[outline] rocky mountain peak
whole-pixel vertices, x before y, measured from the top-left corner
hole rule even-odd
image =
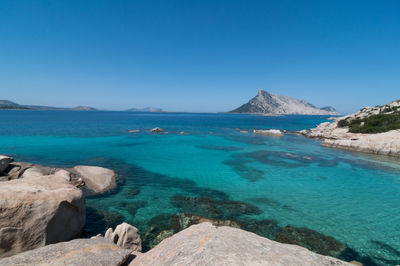
[[[317,115],[336,115],[340,114],[332,107],[319,108],[303,100],[296,99],[288,96],[280,95],[275,95],[268,92],[264,90],[260,89],[255,97],[253,98],[247,103],[230,112],[239,113],[245,113],[268,114],[278,115],[289,114],[294,114]]]

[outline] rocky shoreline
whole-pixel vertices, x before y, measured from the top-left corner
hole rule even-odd
[[[211,219],[190,214],[174,216],[178,227],[172,232],[159,232],[152,248],[147,253],[142,253],[142,240],[137,229],[133,226],[125,223],[106,231],[104,237],[99,235],[90,239],[78,239],[86,222],[85,196],[104,192],[114,187],[116,175],[112,170],[94,166],[78,166],[71,168],[54,168],[22,162],[14,162],[13,158],[0,155],[0,240],[0,265],[143,265],[176,265],[187,264],[240,265],[255,262],[260,265],[304,264],[313,265],[347,265],[347,263],[335,258],[318,254],[299,246],[279,243],[243,230],[237,222],[226,220]]]
[[[389,130],[385,132],[377,133],[352,133],[349,126],[352,121],[359,121],[359,129],[366,126],[364,121],[372,116],[385,115],[394,115],[400,107],[400,100],[398,100],[382,106],[370,107],[365,107],[358,112],[347,116],[331,118],[332,122],[325,122],[312,129],[299,131],[294,133],[311,138],[321,139],[324,141],[320,144],[326,147],[342,149],[388,156],[400,157],[400,129]],[[390,128],[390,122],[387,126],[385,127]]]

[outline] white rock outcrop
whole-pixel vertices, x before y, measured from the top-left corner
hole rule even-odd
[[[116,227],[115,231],[113,231],[111,227],[106,231],[105,236],[105,238],[109,239],[120,247],[125,249],[129,249],[133,251],[136,251],[141,252],[142,248],[141,242],[141,238],[137,228],[129,224],[124,222]]]
[[[239,229],[225,226],[217,227],[207,222],[192,226],[164,240],[155,247],[146,253],[138,255],[129,265],[131,266],[142,265],[250,265],[254,266],[261,265],[313,265],[317,266],[330,265],[352,265],[348,263],[331,257],[319,255],[299,246],[279,243],[246,231]]]
[[[270,129],[268,130],[253,130],[254,135],[255,134],[259,134],[269,136],[274,136],[279,137],[284,135],[284,132],[278,129]]]
[[[85,201],[82,191],[66,181],[64,177],[56,175],[38,176],[30,175],[23,178],[4,182],[0,182],[0,257],[7,257],[21,252],[57,242],[69,240],[79,235],[82,230],[85,223]]]

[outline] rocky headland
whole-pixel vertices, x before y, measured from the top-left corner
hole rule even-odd
[[[303,130],[296,133],[312,138],[323,139],[322,146],[376,154],[400,157],[400,99],[382,106],[368,107],[363,108],[357,113],[341,117],[332,118],[332,122],[326,122],[322,123],[315,128],[308,130]]]

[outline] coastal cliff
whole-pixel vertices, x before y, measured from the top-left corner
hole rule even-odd
[[[326,122],[322,123],[315,128],[298,132],[298,133],[311,138],[323,139],[322,146],[351,150],[382,155],[400,157],[400,99],[390,103],[380,106],[362,108],[358,113],[332,119],[334,122]]]
[[[270,94],[269,92],[263,90],[259,90],[257,95],[253,98],[247,103],[230,112],[233,113],[250,113],[254,114],[275,115],[301,114],[306,115],[340,115],[334,108],[329,106],[327,107],[319,108],[303,100],[296,99],[288,96]]]

